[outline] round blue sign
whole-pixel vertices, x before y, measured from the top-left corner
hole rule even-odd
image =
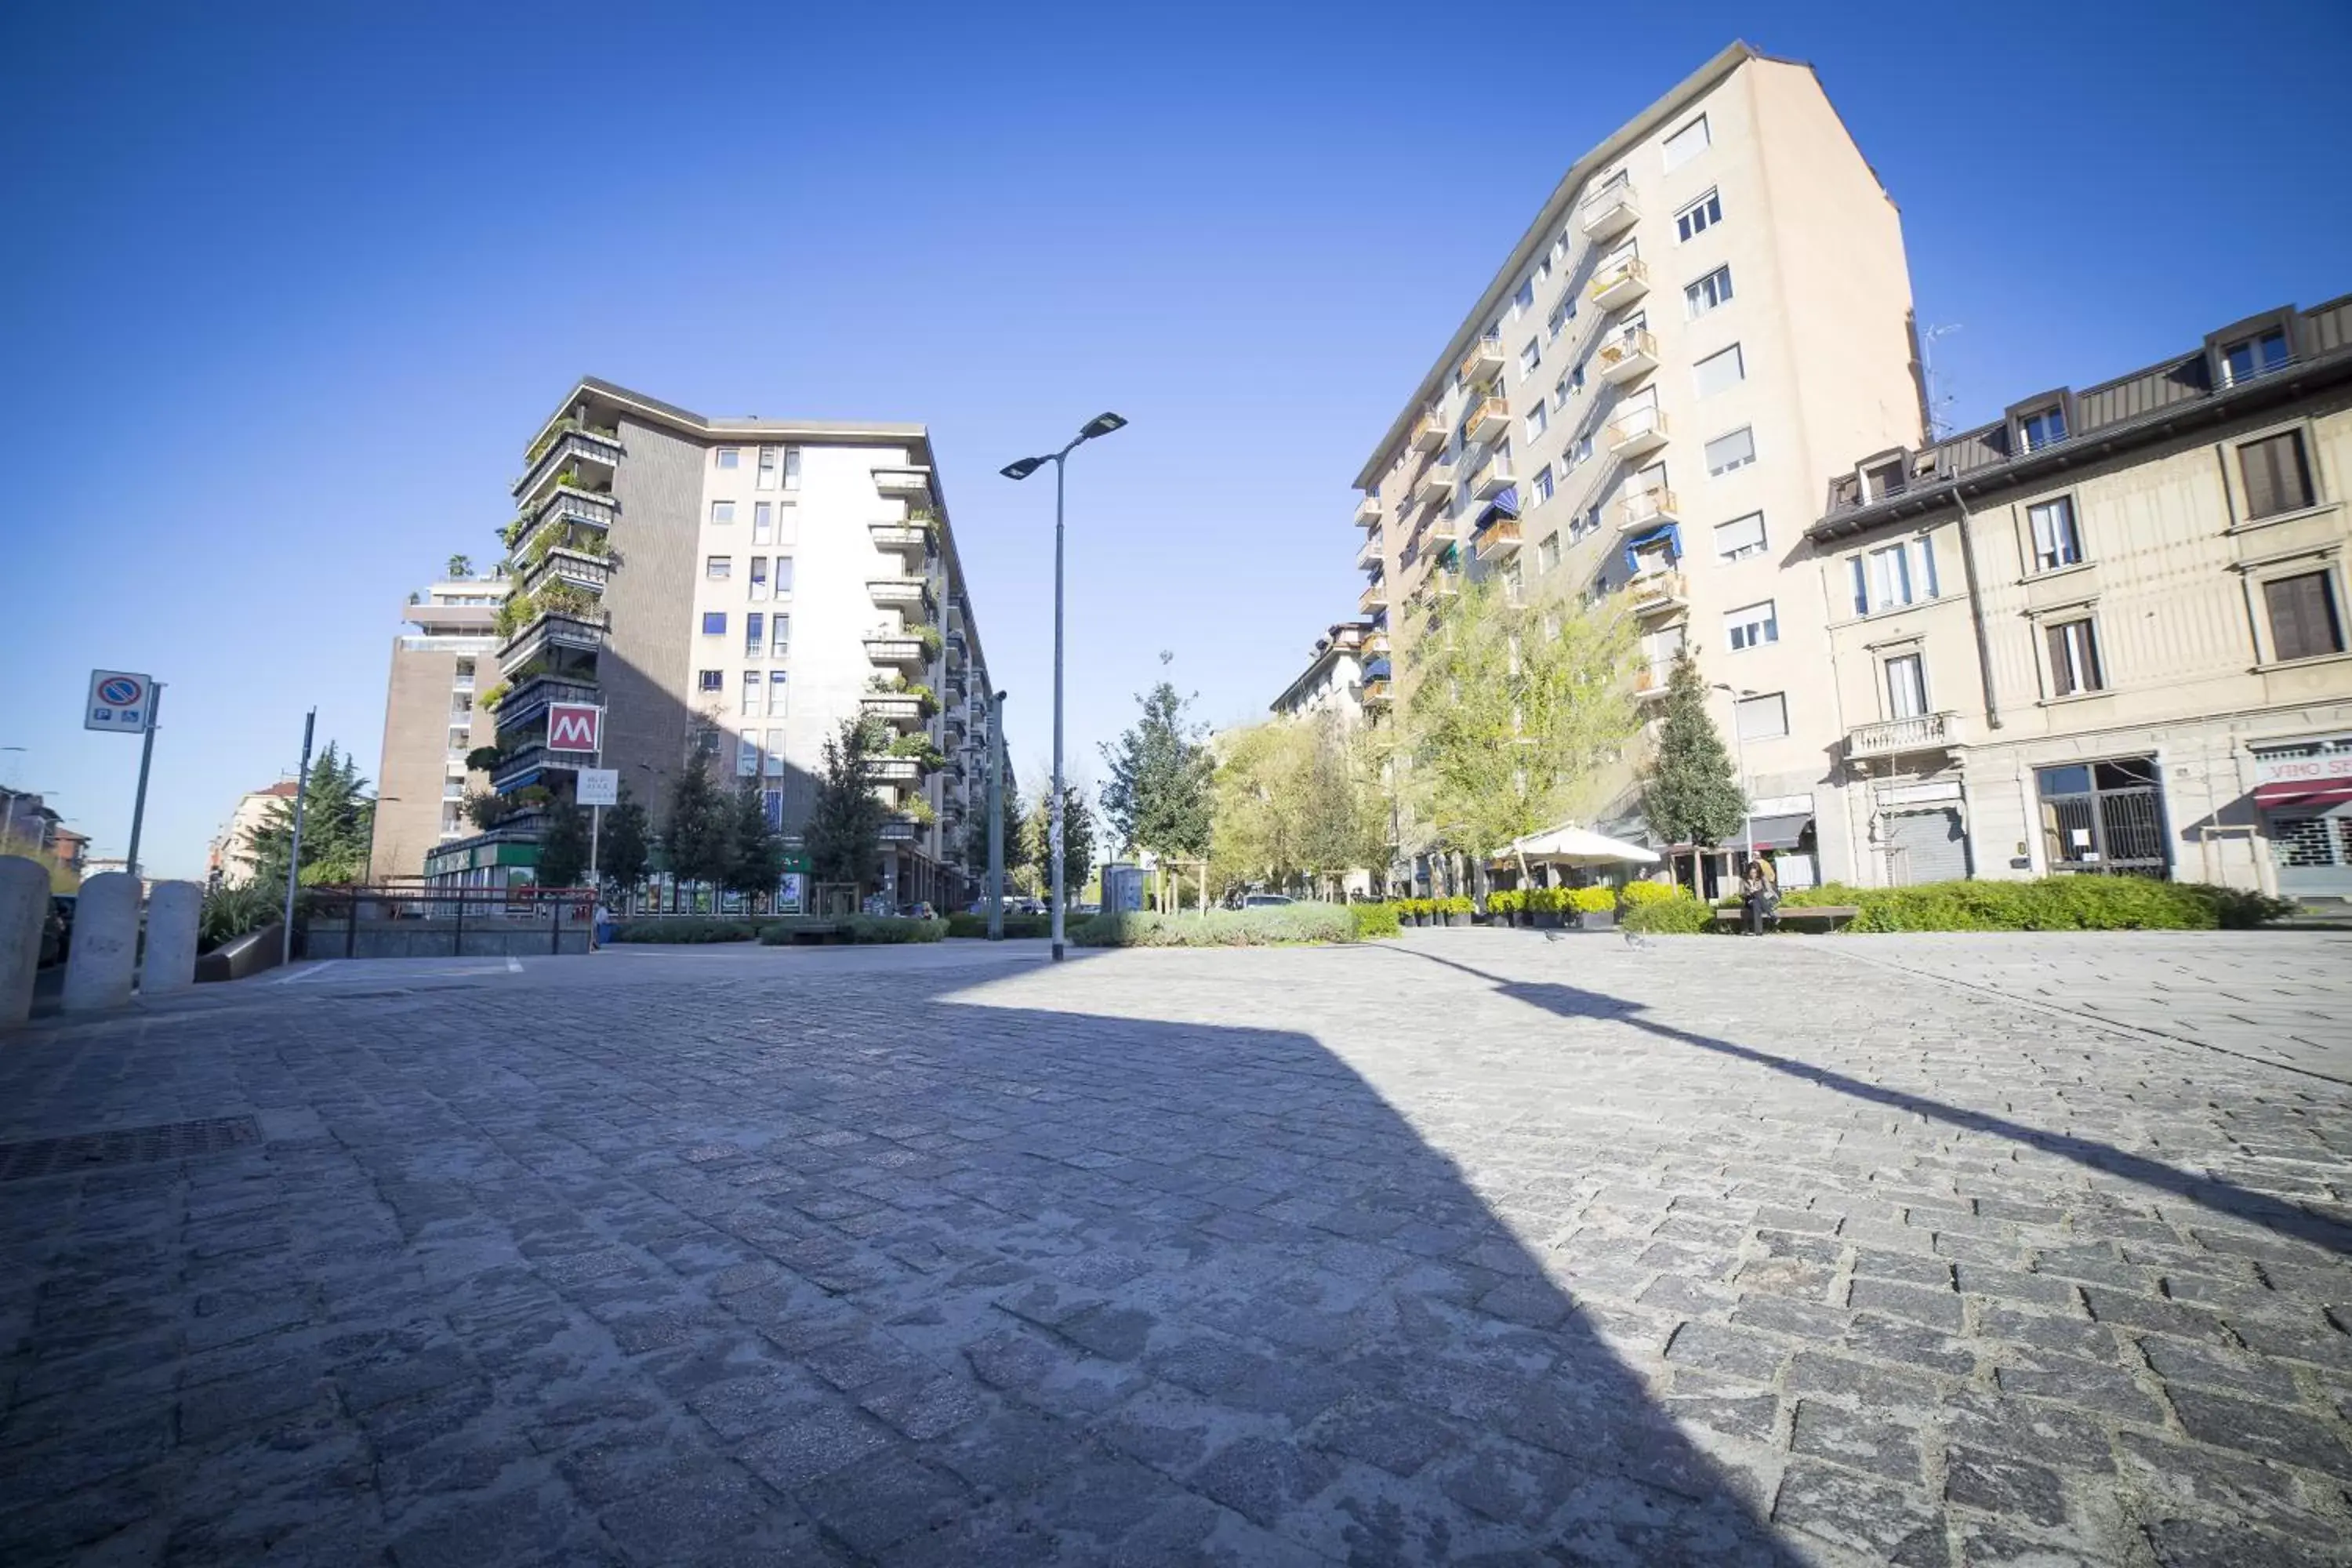
[[[99,695],[102,701],[116,707],[127,706],[139,700],[142,689],[140,681],[123,677],[114,677],[101,682],[99,688]]]

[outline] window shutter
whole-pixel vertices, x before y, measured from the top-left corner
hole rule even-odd
[[[1865,558],[1860,554],[1851,558],[1854,610],[1857,616],[1868,615],[1870,607],[1868,596]]]
[[[2046,569],[2057,563],[2052,505],[2044,503],[2030,509],[2029,515],[2032,526],[2036,566]]]
[[[2045,634],[2053,695],[2058,697],[2070,696],[2076,689],[2072,663],[2069,658],[2065,625],[2053,625],[2045,628]]]
[[[2341,630],[2326,573],[2315,573],[2272,580],[2263,585],[2272,625],[2274,658],[2283,660],[2312,657],[2343,651]]]
[[[2245,483],[2248,517],[2258,519],[2311,505],[2313,497],[2300,432],[2289,431],[2241,447],[2242,469]]]

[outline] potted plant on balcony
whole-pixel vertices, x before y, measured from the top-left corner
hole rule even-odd
[[[1613,887],[1593,886],[1575,889],[1570,895],[1580,928],[1585,930],[1612,930],[1616,923],[1617,895]]]

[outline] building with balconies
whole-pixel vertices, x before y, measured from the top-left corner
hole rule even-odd
[[[582,380],[530,440],[513,493],[518,515],[500,535],[509,552],[504,601],[484,610],[483,641],[497,667],[481,668],[500,759],[483,782],[518,806],[571,795],[582,767],[614,769],[658,823],[677,773],[698,755],[724,789],[752,789],[789,842],[805,818],[826,742],[851,718],[879,722],[891,736],[870,782],[894,809],[880,896],[950,906],[963,896],[961,847],[942,826],[983,760],[963,731],[963,713],[991,690],[929,437],[922,426],[707,417],[600,380]],[[459,880],[510,876],[537,819],[525,809],[478,845],[461,837],[435,857],[434,872]],[[556,702],[583,702],[604,710],[602,755],[551,747],[547,712]],[[771,902],[808,900],[817,890],[791,877]],[[662,882],[664,901],[713,899]]]
[[[495,618],[515,584],[503,576],[444,578],[414,594],[401,614],[409,627],[392,641],[383,744],[373,776],[377,792],[369,866],[372,879],[417,876],[429,851],[472,831],[462,812],[467,791],[486,786],[487,776],[467,767],[468,753],[493,742],[494,725],[480,699],[497,681]]]
[[[1349,725],[1361,721],[1367,715],[1367,687],[1375,679],[1384,684],[1375,703],[1385,704],[1388,672],[1385,622],[1359,619],[1335,624],[1314,644],[1307,665],[1269,706],[1270,711],[1283,717],[1301,717],[1328,712]]]

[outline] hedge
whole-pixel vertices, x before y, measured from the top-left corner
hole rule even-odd
[[[1356,940],[1372,940],[1397,936],[1401,930],[1400,913],[1395,904],[1381,902],[1359,902],[1347,906],[1353,923],[1353,935]]]
[[[2076,875],[2022,881],[1954,880],[1892,889],[1866,889],[1833,884],[1794,891],[1783,899],[1783,908],[1851,904],[1862,911],[1846,929],[1857,931],[2182,930],[2250,929],[2292,912],[2292,904],[2247,890],[2134,877]]]
[[[1349,907],[1330,904],[1299,903],[1179,915],[1138,912],[1096,915],[1069,932],[1071,942],[1088,947],[1234,947],[1308,942],[1346,942],[1355,939],[1357,922]]]
[[[1051,933],[1051,916],[1007,913],[1003,918],[1003,934],[1007,939],[1048,937]],[[985,938],[988,933],[988,916],[965,912],[947,916],[947,936],[961,938]]]
[[[949,932],[949,921],[941,919],[927,920],[859,915],[836,923],[849,942],[864,944],[891,944],[940,942]],[[786,945],[793,942],[804,926],[790,921],[770,925],[759,932],[759,939],[764,945]]]
[[[748,921],[699,917],[681,917],[633,921],[617,925],[612,939],[614,942],[676,944],[695,944],[751,941],[759,934],[757,927]]]
[[[1620,923],[1626,931],[1656,934],[1689,934],[1706,931],[1713,928],[1715,908],[1677,888],[1636,899],[1629,899]],[[1641,887],[1653,887],[1658,884],[1636,883]]]

